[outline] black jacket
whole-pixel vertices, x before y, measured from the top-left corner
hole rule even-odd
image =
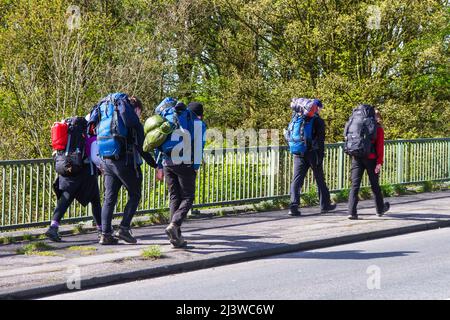
[[[313,136],[312,149],[312,151],[316,151],[320,157],[324,157],[325,151],[325,123],[323,119],[319,116],[318,115],[314,121],[312,136]]]

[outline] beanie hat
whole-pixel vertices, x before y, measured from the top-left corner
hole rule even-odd
[[[204,112],[203,105],[201,103],[197,102],[192,102],[188,104],[188,109],[195,113],[198,116],[202,117]]]

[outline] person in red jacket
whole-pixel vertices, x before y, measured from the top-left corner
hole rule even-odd
[[[352,157],[351,176],[352,186],[349,195],[349,204],[348,206],[349,214],[348,218],[352,220],[358,219],[357,211],[358,195],[363,174],[366,169],[367,171],[372,191],[375,197],[376,208],[378,216],[383,216],[383,214],[389,210],[390,206],[389,202],[384,202],[383,196],[379,182],[379,177],[384,160],[384,130],[382,126],[382,118],[379,111],[375,109],[375,115],[377,123],[376,136],[372,142],[374,152],[370,153],[367,158],[360,158]]]

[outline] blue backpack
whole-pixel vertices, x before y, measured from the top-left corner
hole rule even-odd
[[[162,115],[163,112],[167,109],[173,107],[177,104],[177,100],[174,100],[176,99],[169,97],[167,97],[160,102],[160,103],[155,109],[154,113],[158,115]]]
[[[119,111],[119,107],[131,108],[131,106],[127,95],[123,93],[115,93],[109,95],[100,101],[100,102],[97,106],[97,124],[97,141],[100,157],[119,159],[118,158],[125,150],[128,132],[128,130],[124,123]]]
[[[289,146],[290,152],[295,155],[304,156],[308,150],[312,143],[313,138],[312,135],[314,121],[316,117],[308,118],[306,116],[295,113],[292,118],[285,133],[285,138]]]
[[[193,146],[194,138],[194,121],[198,119],[196,115],[191,111],[185,107],[180,108],[177,106],[168,108],[162,111],[161,116],[165,118],[171,125],[174,131],[179,129],[188,131],[190,135],[191,141],[191,146]],[[164,154],[168,155],[172,152],[173,148],[177,145],[182,141],[183,137],[181,136],[177,139],[172,139],[174,132],[169,135],[165,141],[159,148]]]

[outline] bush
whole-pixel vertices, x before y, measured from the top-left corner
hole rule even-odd
[[[346,202],[348,201],[350,189],[345,189],[341,190],[332,196],[334,202],[339,203]]]
[[[141,254],[142,258],[146,259],[150,259],[154,260],[159,259],[162,255],[161,251],[160,246],[156,245],[154,245],[142,250]]]
[[[290,203],[290,199],[288,198],[281,198],[274,201],[274,205],[279,209],[287,209],[289,207]]]
[[[316,190],[312,190],[310,191],[301,195],[301,200],[305,206],[314,206],[318,204],[319,202],[319,198]]]
[[[359,193],[359,198],[362,200],[367,200],[372,198],[372,194],[371,189],[370,187],[361,187]]]
[[[401,184],[397,184],[393,186],[394,188],[394,190],[395,194],[399,196],[399,195],[403,195],[407,194],[408,191],[406,186],[405,186]]]
[[[434,188],[434,185],[432,181],[427,181],[423,183],[422,184],[420,188],[419,187],[420,192],[432,192]]]
[[[392,197],[394,194],[395,193],[393,185],[389,184],[384,184],[386,185],[381,185],[381,190],[384,197]]]
[[[268,200],[270,201],[263,201],[257,204],[253,204],[253,207],[255,211],[259,212],[270,211],[276,209],[277,207],[272,200]]]

